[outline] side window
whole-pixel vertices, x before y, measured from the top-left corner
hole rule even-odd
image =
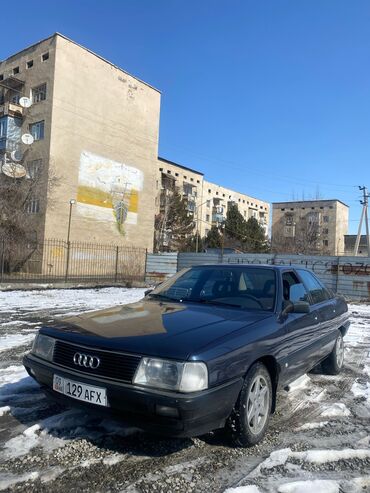
[[[313,304],[319,303],[328,299],[329,299],[329,295],[327,291],[324,287],[314,275],[308,271],[297,269],[297,271],[303,282],[311,295],[312,303]]]
[[[294,272],[284,272],[282,276],[283,290],[283,297],[284,301],[298,302],[299,301],[309,301],[309,297],[307,289],[305,287]]]

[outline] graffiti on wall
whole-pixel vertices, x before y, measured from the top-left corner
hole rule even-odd
[[[125,233],[124,224],[137,224],[139,196],[143,189],[143,173],[137,168],[93,154],[86,151],[82,151],[80,158],[77,198],[77,212],[85,217],[106,222],[111,222],[115,223],[118,230],[121,234]]]

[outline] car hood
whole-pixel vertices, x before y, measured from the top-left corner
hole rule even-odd
[[[213,305],[179,302],[175,303],[144,299],[138,302],[97,311],[84,313],[77,316],[66,318],[59,323],[41,329],[42,333],[79,344],[101,348],[138,353],[145,355],[182,359],[187,359],[199,349],[235,331],[271,316],[268,312],[249,311]]]

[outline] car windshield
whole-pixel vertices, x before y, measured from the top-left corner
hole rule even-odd
[[[245,309],[273,311],[275,305],[276,279],[274,269],[255,267],[223,267],[196,267],[184,270],[169,280],[163,283],[150,293],[149,297],[179,301],[185,301],[237,307]]]

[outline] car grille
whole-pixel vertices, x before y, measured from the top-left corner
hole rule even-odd
[[[82,347],[57,340],[55,345],[53,357],[53,362],[57,364],[83,373],[110,378],[116,380],[128,382],[132,382],[135,372],[141,359],[140,356],[119,353],[99,350],[92,348]],[[101,360],[98,368],[94,369],[87,367],[76,365],[73,360],[75,353],[79,353],[97,357]]]

